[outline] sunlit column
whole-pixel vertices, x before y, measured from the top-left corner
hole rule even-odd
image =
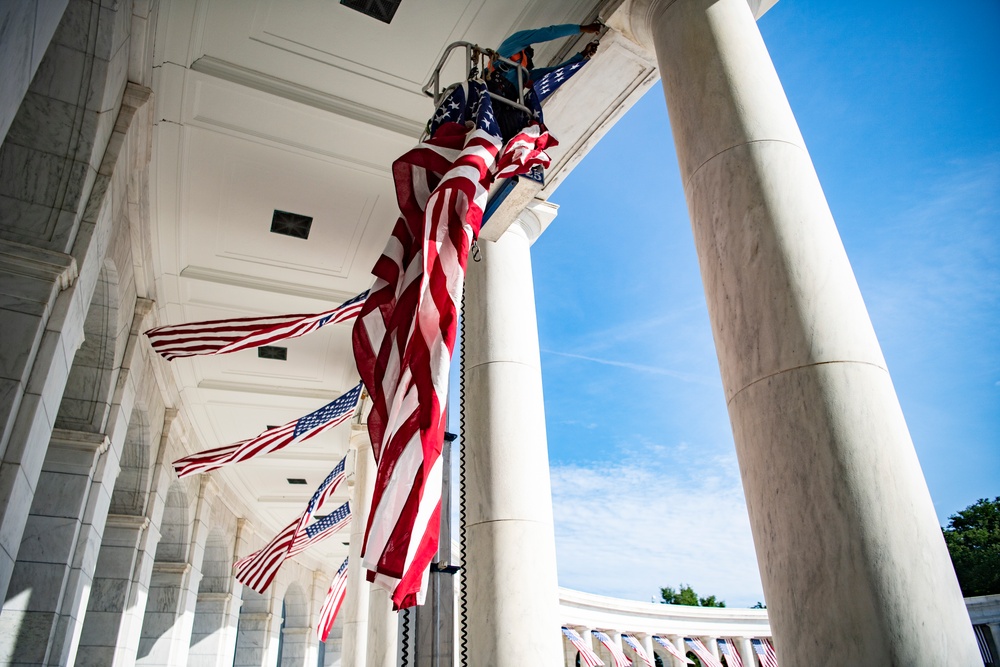
[[[350,527],[348,578],[346,593],[341,613],[343,617],[343,667],[364,667],[367,648],[368,614],[370,586],[366,579],[364,570],[361,566],[361,552],[369,506],[374,490],[375,468],[372,450],[366,427],[359,425],[354,427],[351,436],[351,443],[354,474],[348,481],[351,487],[351,503],[352,519]]]
[[[831,664],[974,664],[979,660],[975,640],[935,514],[888,372],[851,268],[808,153],[746,0],[635,0],[628,21],[635,37],[653,46],[659,64],[693,229],[771,622],[786,664],[807,664],[820,654]]]
[[[756,658],[752,646],[750,638],[746,637],[741,637],[734,639],[745,667],[754,667]]]
[[[468,647],[470,666],[520,667],[529,664],[559,664],[562,655],[558,616],[558,597],[552,507],[537,328],[529,246],[556,212],[552,206],[541,202],[526,209],[497,242],[481,241],[482,262],[469,261],[465,313],[465,393],[463,442],[466,472],[465,581],[468,599]]]
[[[688,651],[685,641],[685,637],[673,635],[668,638],[674,645],[681,655],[686,655]],[[685,663],[673,657],[673,661],[680,667],[684,667]]]
[[[398,613],[392,610],[391,593],[378,586],[371,586],[369,595],[367,657],[366,667],[396,667],[398,647]]]

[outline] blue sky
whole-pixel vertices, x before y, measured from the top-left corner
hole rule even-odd
[[[732,606],[748,606],[763,599],[711,332],[661,87],[657,86],[628,113],[553,195],[561,214],[533,248],[561,586],[645,601],[657,595],[660,586],[690,583],[700,594],[715,594]],[[947,3],[781,1],[758,23],[815,163],[881,343],[941,522],[980,497],[1000,496],[1000,38],[1000,2],[981,0]]]

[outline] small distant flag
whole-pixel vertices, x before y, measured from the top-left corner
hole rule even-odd
[[[330,631],[346,595],[348,562],[346,557],[335,575],[320,611],[319,619],[317,627],[317,634],[320,642],[326,642]]]
[[[657,643],[675,658],[686,664],[694,664],[694,662],[688,658],[679,650],[676,647],[669,639],[654,635],[653,639]]]
[[[296,314],[265,317],[224,319],[158,327],[145,332],[154,350],[168,360],[181,357],[222,354],[261,346],[305,335],[326,325],[349,320],[357,315],[368,296],[368,290],[332,309],[314,314]]]
[[[600,658],[591,648],[586,645],[582,638],[575,630],[566,627],[562,627],[562,632],[578,651],[582,664],[588,667],[599,667],[606,664]]]
[[[754,651],[756,652],[761,663],[762,667],[778,667],[776,656],[776,652],[770,642],[765,639],[759,639],[755,638],[751,640]]]
[[[350,523],[351,517],[349,501],[345,503],[336,510],[299,533],[296,529],[299,519],[295,520],[284,529],[265,547],[237,561],[234,566],[237,579],[260,594],[267,589],[284,561],[300,553],[313,544],[339,531]]]
[[[655,667],[655,663],[645,651],[636,638],[629,634],[622,633],[622,639],[648,667]]]
[[[277,535],[263,548],[239,560],[234,566],[237,580],[260,593],[268,588],[277,572],[286,559],[300,552],[312,543],[308,533],[308,523],[313,516],[333,494],[345,477],[346,456],[332,470],[316,490],[302,513]],[[338,511],[343,510],[349,519],[349,506],[346,502]]]
[[[591,634],[604,645],[612,655],[614,662],[614,667],[631,667],[632,663],[630,659],[627,658],[618,644],[612,641],[608,635],[595,629]]]
[[[723,667],[722,663],[709,650],[700,639],[694,638],[685,638],[686,644],[696,655],[705,667]]]
[[[349,391],[325,406],[311,413],[284,425],[266,430],[254,438],[221,447],[206,450],[175,460],[173,466],[179,479],[189,475],[208,472],[228,464],[235,463],[280,450],[294,443],[305,440],[334,427],[350,419],[355,412],[362,390],[360,383]]]
[[[742,658],[733,641],[729,639],[719,638],[718,642],[720,653],[725,657],[728,667],[744,667]]]

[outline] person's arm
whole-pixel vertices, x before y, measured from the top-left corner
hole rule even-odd
[[[550,41],[564,37],[582,34],[584,26],[573,24],[561,24],[535,29],[520,31],[515,33],[503,41],[496,51],[501,55],[508,58],[529,46],[533,44]]]

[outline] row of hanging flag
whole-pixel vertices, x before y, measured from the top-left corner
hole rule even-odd
[[[442,471],[441,460],[449,370],[454,349],[468,254],[481,226],[490,186],[496,179],[516,176],[551,163],[545,149],[558,144],[542,123],[540,101],[579,69],[578,65],[545,76],[532,104],[534,120],[504,144],[485,83],[475,79],[453,89],[439,107],[430,125],[430,136],[394,162],[392,168],[400,214],[384,252],[371,271],[375,278],[372,289],[322,313],[226,319],[157,327],[145,333],[155,351],[167,359],[236,352],[308,334],[324,326],[356,318],[352,338],[355,359],[362,382],[342,396],[306,416],[235,443],[198,452],[172,462],[178,477],[203,473],[283,449],[349,420],[355,413],[364,386],[372,403],[367,424],[377,467],[375,485],[361,555],[368,580],[390,591],[395,609],[424,603],[429,566],[438,546]],[[351,511],[347,503],[320,520],[314,515],[340,482],[334,469],[314,495],[306,509],[262,549],[236,562],[236,578],[260,593],[267,589],[283,561],[348,524]]]
[[[562,631],[567,640],[577,649],[581,663],[587,667],[598,667],[606,664],[573,628],[563,627]],[[590,634],[605,647],[612,657],[614,667],[630,667],[635,663],[625,655],[622,645],[612,639],[603,631],[595,630]],[[697,656],[703,667],[724,667],[722,661],[714,655],[699,638],[684,638],[685,647]],[[751,643],[754,651],[762,667],[778,667],[775,650],[769,639],[752,638]],[[732,639],[718,638],[719,654],[726,659],[726,667],[744,667],[742,657]],[[629,647],[639,661],[648,667],[655,667],[655,657],[650,655],[633,635],[622,632],[621,639],[624,644]],[[695,664],[668,639],[655,635],[651,638],[666,652],[683,664]]]

